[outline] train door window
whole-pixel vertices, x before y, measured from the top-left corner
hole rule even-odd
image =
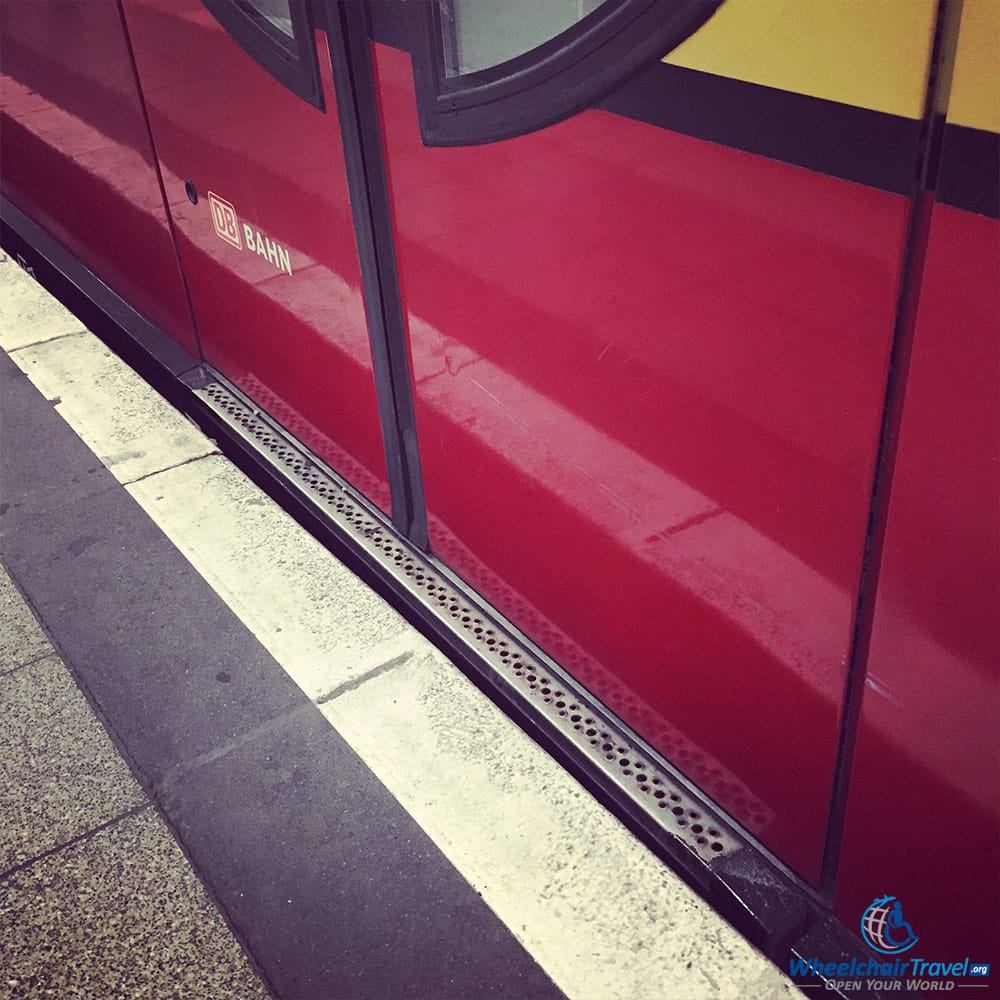
[[[206,7],[241,47],[284,85],[304,99],[322,110],[324,104],[314,41],[311,7],[300,0],[203,0]]]
[[[448,78],[484,70],[527,52],[564,31],[601,6],[602,0],[551,0],[545,3],[529,0],[446,0],[440,4],[440,18],[445,72]]]
[[[696,30],[714,13],[721,0],[434,0],[414,6],[414,68],[422,138],[426,145],[459,145],[489,142],[519,135],[550,125],[596,103],[636,72],[667,54]]]
[[[290,4],[289,0],[246,0],[247,4],[289,39],[294,39],[294,31],[292,25]]]

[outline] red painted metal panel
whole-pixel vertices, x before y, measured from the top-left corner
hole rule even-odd
[[[817,879],[837,745],[844,680],[863,547],[908,204],[905,199],[594,110],[532,135],[483,147],[429,150],[419,143],[409,58],[396,50],[375,46],[402,281],[418,392],[418,425],[434,547],[460,573],[808,879]]]
[[[1000,539],[996,517],[1000,506],[1000,362],[1000,222],[938,204],[934,208],[893,481],[864,696],[852,777],[836,909],[843,922],[853,927],[876,895],[896,894],[921,944],[911,953],[931,960],[954,961],[953,956],[992,963],[992,983],[1000,960],[997,929],[1000,925],[1000,765],[997,750],[1000,727]]]
[[[318,40],[328,105],[325,112],[305,102],[268,74],[225,31],[198,0],[156,2],[126,0],[126,14],[205,357],[279,421],[376,502],[388,510],[386,473],[343,154],[324,38]],[[235,239],[228,239],[214,227],[210,191],[235,211]],[[185,180],[191,180],[201,196],[194,206],[185,195]]]
[[[0,5],[0,35],[3,39],[2,138],[0,145],[0,183],[5,196],[53,235],[115,291],[194,355],[198,348],[155,168],[155,162],[129,57],[127,42],[116,4],[58,0],[8,0]]]

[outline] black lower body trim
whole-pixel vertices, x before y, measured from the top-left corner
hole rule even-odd
[[[692,137],[729,146],[829,175],[898,194],[910,194],[916,174],[921,121],[661,63],[649,67],[602,102],[599,108]]]
[[[944,128],[941,158],[937,180],[936,195],[939,202],[996,219],[1000,217],[1000,134],[948,123]]]

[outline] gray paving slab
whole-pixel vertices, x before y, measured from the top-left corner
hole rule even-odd
[[[51,404],[42,397],[28,379],[7,355],[0,352],[0,537],[18,525],[31,525],[49,513],[113,486],[115,481],[92,452],[83,447]]]
[[[46,610],[50,633],[62,650],[73,650],[73,666],[106,717],[117,718],[116,731],[132,751],[135,764],[151,782],[182,761],[195,757],[284,711],[301,696],[295,685],[184,558],[16,368],[11,373],[9,359],[0,354],[0,371],[15,390],[3,400],[4,421],[12,421],[18,432],[5,435],[0,454],[0,474],[8,509],[0,511],[4,561],[36,608]],[[62,502],[52,500],[57,493],[67,498]]]
[[[175,766],[200,755],[279,714],[302,697],[298,689],[126,493],[118,488],[79,500],[59,517],[22,525],[7,534],[5,558],[38,609],[50,609],[49,631],[62,650],[72,651],[72,665],[106,718],[115,719],[115,729],[142,774],[152,783]]]
[[[0,678],[0,795],[0,875],[15,866],[37,857],[144,802],[146,798],[71,676],[57,657],[51,656]]]
[[[214,888],[253,953],[267,953],[269,974],[279,995],[289,1000],[418,998],[559,997],[561,993],[471,887],[312,705],[307,705],[226,754],[168,784],[160,793],[196,865],[214,873]],[[203,822],[208,811],[227,817],[224,825]]]
[[[171,997],[192,1000],[262,1000],[270,996],[156,812],[149,807],[0,880],[0,996],[70,1000],[164,1000]]]
[[[19,591],[1,564],[0,567],[0,676],[25,664],[52,653],[52,647],[37,621],[25,604]]]

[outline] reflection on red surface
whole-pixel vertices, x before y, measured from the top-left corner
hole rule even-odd
[[[902,900],[925,957],[952,961],[951,956],[992,963],[994,977],[999,959],[1000,889],[995,878],[1000,858],[1000,768],[996,747],[1000,726],[1000,540],[995,515],[1000,505],[1000,367],[997,348],[1000,337],[1000,222],[939,205],[934,211],[902,421],[851,790],[837,900],[837,914],[851,927],[876,894],[889,892]]]
[[[196,0],[126,0],[126,14],[205,357],[367,495],[388,511],[388,489],[345,169],[328,59],[320,58],[328,104],[325,113],[292,94],[255,63]],[[241,232],[259,233],[264,253],[219,237],[213,225],[209,191],[234,206]],[[184,184],[190,178],[201,195],[196,206],[187,201]],[[287,252],[290,275],[282,265]],[[322,56],[326,39],[317,41]]]
[[[0,163],[3,195],[49,232],[110,287],[194,355],[199,351],[171,237],[118,8],[113,4],[75,4],[46,0],[9,0],[0,5],[0,36],[3,40]]]
[[[725,805],[746,819],[745,788],[771,818],[761,838],[807,877],[816,878],[833,771],[847,650],[862,550],[906,212],[906,200],[594,110],[541,132],[485,147],[428,150],[419,143],[408,57],[382,46],[375,47],[401,272],[418,393],[418,427],[434,547],[453,561],[464,551],[475,555],[455,568],[585,682],[613,675],[603,694],[614,708],[656,743],[658,718],[686,739],[687,769]]]

